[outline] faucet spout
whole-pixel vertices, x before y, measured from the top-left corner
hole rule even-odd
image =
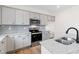
[[[76,34],[77,32],[76,37],[76,43],[79,43],[78,34],[78,30],[76,28],[72,27],[68,28],[68,30],[66,32],[67,35],[69,33],[67,32],[71,29],[72,29],[76,30]]]

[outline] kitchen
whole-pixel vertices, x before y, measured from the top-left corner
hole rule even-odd
[[[32,6],[34,5],[28,6],[30,5],[1,5],[0,8],[0,53],[3,54],[62,54],[60,53],[67,54],[65,53],[69,54],[78,53],[79,49],[77,48],[79,47],[78,43],[75,42],[79,39],[73,41],[73,43],[71,39],[72,38],[76,39],[76,34],[74,32],[76,31],[69,31],[68,35],[67,33],[66,35],[66,30],[71,27],[77,28],[77,29],[79,28],[78,25],[79,13],[78,15],[79,10],[79,6],[65,5],[36,5]],[[68,36],[68,39],[64,39],[66,43],[64,43],[60,42],[62,37],[66,37],[67,38]],[[55,40],[60,40],[59,42]],[[67,41],[70,39],[71,41]]]
[[[14,9],[14,7],[6,6],[1,5],[0,8],[0,41],[1,39],[0,43],[1,41],[0,45],[1,45],[0,49],[0,53],[4,53],[2,54],[7,53],[18,54],[22,53],[20,54],[25,54],[32,53],[31,50],[35,51],[34,50],[37,48],[31,48],[34,47],[39,46],[37,47],[39,50],[39,52],[32,52],[35,53],[41,53],[41,48],[40,41],[42,41],[48,39],[49,33],[49,32],[45,30],[45,25],[46,25],[48,21],[52,21],[52,23],[54,22],[54,18],[56,17],[45,14],[42,14],[26,10],[25,10],[18,8],[15,7]],[[45,21],[42,19],[46,19]],[[15,4],[14,6],[16,6]],[[27,52],[24,52],[25,51]]]

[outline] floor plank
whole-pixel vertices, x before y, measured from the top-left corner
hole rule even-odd
[[[41,54],[41,45],[38,43],[36,42],[32,44],[32,47],[24,49],[19,50],[14,53],[19,54]]]

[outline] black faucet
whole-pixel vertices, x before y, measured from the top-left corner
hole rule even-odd
[[[69,33],[67,32],[71,29],[75,29],[77,33],[76,38],[76,43],[79,43],[78,34],[78,30],[76,28],[72,27],[68,28],[68,30],[66,32],[67,35]]]

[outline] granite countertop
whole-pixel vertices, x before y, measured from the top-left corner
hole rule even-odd
[[[30,32],[25,32],[27,33],[8,33],[0,35],[0,41],[2,41],[5,37],[9,36],[7,37],[13,37],[17,35],[20,35],[31,34]]]
[[[6,35],[0,35],[0,41],[1,41],[8,35],[4,34]]]
[[[66,54],[79,53],[79,44],[75,42],[73,44],[67,45],[62,44],[57,42],[53,39],[49,39],[51,40],[42,41],[41,44],[41,46],[45,47],[47,50],[53,54]]]

